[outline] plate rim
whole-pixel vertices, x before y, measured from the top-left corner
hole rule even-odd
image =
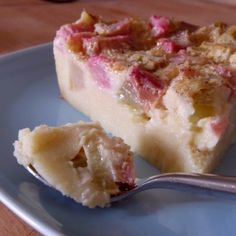
[[[56,236],[60,235],[62,236],[66,234],[63,234],[52,227],[44,223],[28,211],[20,202],[15,200],[5,191],[1,188],[0,197],[0,201],[18,217],[28,224],[29,225],[34,229],[40,233],[44,235]]]
[[[28,51],[39,50],[43,48],[52,46],[53,43],[51,42],[47,42],[45,43],[39,44],[31,46],[24,48],[19,49],[5,53],[0,54],[0,60],[3,60],[8,58],[9,57],[16,56],[18,54],[22,54],[22,53],[24,54],[30,52]]]

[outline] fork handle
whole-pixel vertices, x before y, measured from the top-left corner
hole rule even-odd
[[[174,173],[172,174],[164,174],[148,178],[147,180],[143,182],[142,187],[145,189],[155,188],[159,188],[164,187],[162,188],[183,189],[193,189],[197,188],[198,189],[214,191],[228,193],[232,194],[236,194],[236,177],[230,176],[224,176],[208,174],[192,174],[178,173]]]

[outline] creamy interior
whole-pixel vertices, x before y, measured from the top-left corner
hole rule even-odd
[[[81,123],[77,124],[70,124],[60,127],[49,127],[45,125],[40,126],[31,131],[27,128],[19,131],[19,138],[14,144],[15,149],[14,154],[20,164],[25,166],[32,165],[43,178],[52,186],[61,192],[61,193],[70,197],[86,206],[93,207],[98,206],[103,207],[109,204],[111,195],[120,193],[119,185],[124,184],[128,187],[132,188],[134,184],[134,171],[131,153],[128,146],[124,144],[120,138],[110,137],[106,135],[98,124],[94,123]]]
[[[194,113],[194,108],[170,87],[163,99],[164,103],[168,110],[152,109],[149,113],[149,120],[141,119],[126,105],[121,102],[112,94],[104,89],[98,87],[87,65],[83,60],[79,60],[71,53],[67,51],[60,51],[58,47],[54,47],[54,52],[59,85],[63,97],[73,106],[89,116],[92,120],[101,122],[102,126],[108,131],[115,135],[123,138],[125,142],[131,146],[132,150],[140,154],[147,160],[159,168],[164,171],[207,172],[213,168],[216,164],[220,155],[231,142],[233,133],[232,130],[235,130],[235,124],[229,127],[225,135],[224,139],[220,136],[215,135],[207,126],[210,122],[202,122],[202,131],[196,135],[191,129],[191,123],[188,118]],[[72,85],[76,80],[78,85],[75,90]],[[121,76],[122,81],[124,78],[124,73],[115,76]],[[235,113],[235,109],[231,109]]]

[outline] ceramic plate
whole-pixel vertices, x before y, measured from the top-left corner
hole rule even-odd
[[[57,85],[51,43],[0,57],[0,132],[1,136],[0,143],[0,200],[19,216],[44,235],[101,235],[108,236],[145,235],[150,236],[155,235],[180,236],[189,235],[193,236],[202,235],[214,236],[225,235],[236,235],[236,200],[210,195],[202,195],[198,193],[189,193],[170,190],[150,190],[139,194],[131,198],[115,204],[105,209],[88,209],[63,196],[58,192],[42,184],[28,173],[22,166],[18,165],[13,155],[13,142],[17,137],[18,130],[25,127],[33,127],[40,124],[59,125],[69,122],[75,122],[79,120],[88,120],[88,118],[65,103],[60,97]],[[236,175],[236,144],[228,152],[225,159],[216,172],[225,174]],[[157,170],[137,157],[136,162],[137,176],[142,177],[157,174]]]

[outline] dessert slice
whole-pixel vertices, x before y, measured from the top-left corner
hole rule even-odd
[[[62,96],[73,106],[89,116],[92,120],[100,122],[103,127],[114,135],[122,137],[126,143],[130,145],[133,151],[140,153],[143,157],[163,171],[208,172],[215,167],[219,159],[231,143],[235,141],[236,125],[236,26],[229,26],[219,23],[203,27],[197,27],[187,23],[160,16],[152,16],[148,22],[139,19],[127,18],[117,21],[107,21],[82,11],[80,19],[73,23],[62,26],[58,31],[54,41],[54,53],[59,86]]]
[[[68,124],[57,128],[44,125],[38,126],[32,131],[27,128],[19,131],[19,138],[14,144],[15,149],[14,154],[17,159],[18,163],[26,167],[30,165],[52,186],[61,192],[61,193],[70,197],[84,205],[92,208],[96,206],[104,207],[109,204],[111,195],[116,195],[124,191],[134,187],[134,168],[132,154],[129,148],[120,138],[112,137],[108,137],[97,123],[79,123],[75,124]]]

